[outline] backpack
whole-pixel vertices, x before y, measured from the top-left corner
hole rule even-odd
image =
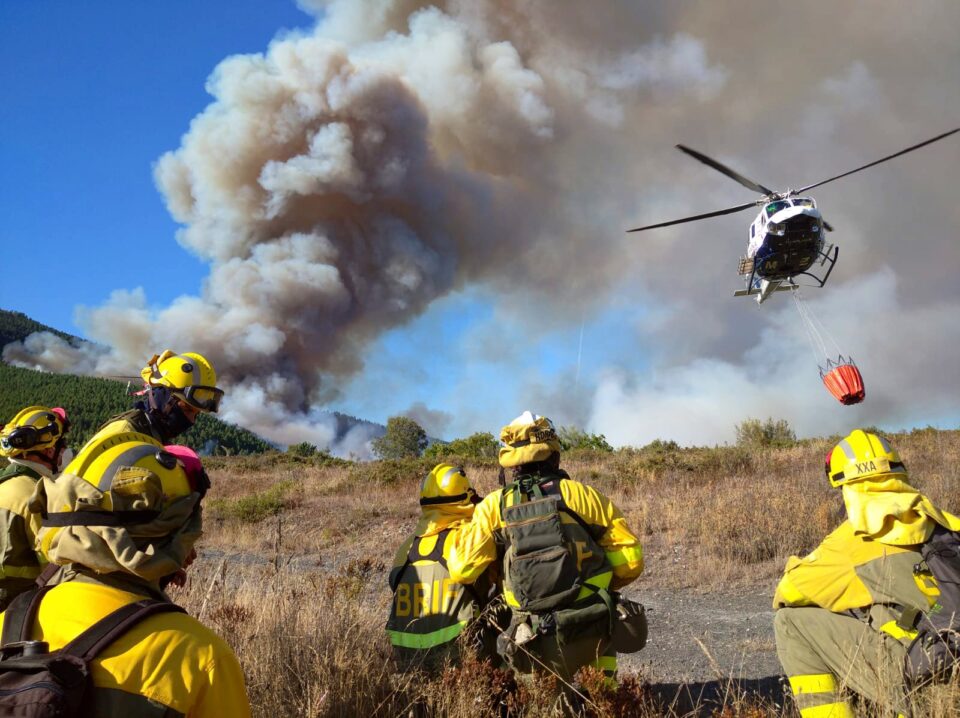
[[[916,686],[932,682],[944,682],[949,679],[960,659],[960,534],[937,525],[931,537],[920,549],[924,561],[914,567],[914,573],[932,573],[940,591],[937,601],[927,612],[917,612],[917,635],[908,646],[904,667],[904,675],[909,685]]]
[[[164,612],[184,612],[183,608],[171,603],[146,599],[124,606],[103,618],[59,650],[49,651],[47,643],[29,638],[42,598],[51,586],[32,590],[16,597],[5,613],[2,637],[0,641],[0,718],[11,716],[23,718],[79,718],[88,715],[92,684],[90,679],[89,664],[98,653],[136,624],[149,616]]]
[[[505,580],[516,608],[535,614],[570,608],[584,597],[584,589],[600,596],[605,609],[612,605],[608,592],[591,585],[588,581],[595,575],[610,570],[603,549],[598,546],[594,532],[583,519],[566,505],[559,489],[559,477],[524,477],[502,491],[500,508],[504,526],[503,531],[507,549],[504,558]],[[573,523],[563,523],[561,513],[571,516]],[[513,495],[512,505],[507,506],[507,497]],[[552,482],[555,489],[542,490]]]

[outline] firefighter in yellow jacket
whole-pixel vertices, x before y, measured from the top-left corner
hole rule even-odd
[[[66,411],[58,407],[31,406],[19,411],[0,433],[0,455],[10,463],[0,471],[0,611],[4,610],[14,597],[33,587],[45,561],[35,550],[36,534],[40,525],[40,517],[28,508],[31,496],[42,477],[52,477],[60,471],[62,461],[67,451],[65,436],[69,428]]]
[[[190,352],[178,354],[166,349],[162,354],[153,356],[141,372],[145,386],[141,400],[137,402],[134,409],[109,419],[88,442],[87,446],[94,446],[103,437],[116,433],[136,432],[147,435],[163,444],[168,444],[192,427],[200,413],[217,413],[224,391],[216,386],[217,375],[210,361],[201,354]]]
[[[51,580],[53,586],[41,599],[29,638],[47,642],[51,651],[61,648],[114,610],[146,598],[169,601],[161,587],[185,565],[201,532],[201,500],[209,484],[197,455],[184,447],[166,447],[143,434],[121,433],[105,438],[83,458],[78,456],[55,481],[44,476],[32,508],[43,515],[38,544],[50,562],[63,567]],[[151,717],[246,718],[250,715],[242,670],[232,650],[212,631],[185,613],[162,613],[147,617],[101,651],[90,663],[93,689],[91,714],[106,718]],[[0,615],[0,629],[8,614]]]
[[[599,491],[573,480],[559,466],[561,445],[550,420],[527,411],[501,430],[500,460],[502,488],[490,493],[477,507],[471,523],[460,533],[448,564],[452,578],[469,585],[498,557],[503,557],[504,599],[513,611],[512,621],[497,643],[502,656],[520,673],[548,669],[568,683],[579,668],[588,665],[600,668],[611,679],[616,673],[616,653],[639,650],[646,638],[646,621],[639,603],[619,602],[615,592],[637,578],[644,568],[641,544],[628,527],[622,513]]]
[[[387,630],[398,664],[403,667],[438,668],[448,660],[457,660],[463,633],[468,630],[470,641],[482,656],[490,654],[495,637],[491,639],[489,627],[474,623],[487,603],[490,583],[486,575],[469,587],[453,582],[447,568],[449,557],[457,535],[469,521],[480,499],[462,468],[440,463],[424,478],[420,488],[421,517],[413,534],[398,549],[388,578],[393,595]]]
[[[960,530],[960,518],[939,509],[909,484],[905,465],[885,438],[857,429],[836,445],[827,457],[825,469],[830,485],[841,488],[848,518],[806,557],[790,557],[774,597],[776,649],[803,718],[852,718],[854,712],[839,690],[843,687],[902,715],[910,715],[908,691],[903,675],[906,648],[916,635],[917,618],[934,604],[940,592],[931,573],[922,570],[921,548],[938,525],[950,530]]]

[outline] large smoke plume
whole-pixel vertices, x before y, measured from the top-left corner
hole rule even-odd
[[[633,2],[559,3],[549,0],[426,3],[400,0],[345,0],[317,5],[317,26],[276,39],[264,54],[227,57],[207,82],[214,101],[191,124],[179,148],[158,159],[154,177],[171,213],[183,226],[176,239],[211,266],[201,290],[155,312],[141,291],[120,291],[103,307],[84,310],[83,327],[102,346],[77,350],[42,334],[4,351],[6,361],[101,374],[131,373],[162,347],[210,355],[229,388],[226,416],[279,441],[332,442],[331,430],[314,408],[336,398],[338,379],[362,370],[365,348],[384,331],[415,319],[436,299],[469,285],[484,287],[522,327],[503,343],[525,342],[601,310],[613,291],[647,305],[653,318],[640,324],[636,340],[659,369],[645,376],[611,365],[594,377],[597,393],[574,407],[557,402],[562,420],[584,423],[620,442],[636,443],[668,432],[687,441],[724,440],[737,418],[779,412],[814,434],[823,405],[784,385],[801,368],[793,317],[783,309],[762,313],[727,298],[747,216],[640,237],[621,233],[628,226],[742,202],[746,191],[673,151],[672,144],[685,141],[775,188],[815,180],[959,124],[957,5],[943,2],[904,9],[895,1],[843,8],[812,4],[777,13],[767,3],[671,4],[653,10]],[[886,169],[883,194],[850,180],[824,209],[844,238],[836,298],[859,302],[861,321],[839,320],[833,328],[864,353],[891,351],[873,325],[908,331],[911,341],[956,342],[958,206],[948,189],[928,180],[955,174],[956,147]],[[897,384],[916,375],[900,369],[909,358],[900,354],[885,377],[869,421],[917,421],[897,405]],[[529,399],[548,412],[552,391],[533,384],[502,417],[517,413]],[[955,371],[946,384],[926,380],[922,396],[958,398]],[[413,409],[446,427],[448,414],[420,404]],[[923,54],[899,38],[923,33]],[[892,207],[888,197],[903,197],[907,212]],[[658,420],[648,404],[677,419]],[[796,408],[776,412],[786,397]]]

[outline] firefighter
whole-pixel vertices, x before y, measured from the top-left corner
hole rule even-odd
[[[495,655],[495,634],[485,621],[475,622],[488,602],[490,588],[489,571],[471,586],[456,583],[450,578],[447,563],[457,535],[469,521],[480,498],[462,468],[441,462],[421,482],[419,500],[422,515],[412,535],[398,549],[388,578],[393,597],[387,628],[396,660],[402,668],[418,667],[435,669],[459,656],[465,630],[467,641],[484,657]]]
[[[921,550],[938,525],[950,530],[960,530],[960,518],[941,510],[909,484],[907,471],[896,450],[883,437],[857,429],[836,445],[826,457],[825,472],[832,487],[840,487],[848,518],[805,558],[790,556],[774,596],[776,649],[803,718],[846,718],[855,715],[840,691],[843,687],[900,714],[910,715],[908,691],[903,672],[907,647],[916,635],[917,619],[934,605],[940,592],[932,575],[923,569]]]
[[[43,477],[51,478],[60,471],[62,462],[68,451],[65,438],[69,428],[66,410],[32,405],[18,412],[0,433],[0,455],[8,460],[8,465],[0,471],[0,611],[16,596],[32,587],[45,562],[35,550],[36,534],[40,524],[40,517],[29,510],[28,505],[37,483]]]
[[[145,387],[142,398],[133,409],[110,419],[101,427],[87,445],[95,445],[100,438],[114,433],[133,432],[147,435],[164,444],[169,444],[178,436],[192,427],[200,413],[217,413],[224,391],[216,386],[217,376],[212,364],[201,354],[190,352],[178,354],[166,349],[162,354],[153,356],[141,372]]]
[[[50,650],[57,650],[115,610],[145,598],[169,602],[162,585],[186,565],[201,531],[201,500],[209,484],[197,455],[181,446],[166,450],[149,436],[129,432],[115,434],[100,441],[84,461],[77,458],[54,480],[44,476],[31,506],[44,514],[37,541],[50,562],[62,567],[51,580],[52,587],[40,599],[30,638],[46,642]],[[241,667],[231,649],[218,635],[184,612],[153,614],[135,625],[96,655],[91,664],[92,690],[90,715],[114,718],[133,716],[171,716],[248,718],[250,714]],[[0,619],[14,621],[23,615],[17,602]]]
[[[550,420],[527,411],[502,429],[499,459],[503,487],[491,493],[477,506],[471,523],[460,533],[448,564],[453,579],[470,585],[500,555],[503,559],[503,597],[513,611],[510,624],[498,639],[498,651],[519,674],[546,670],[561,678],[565,693],[577,670],[584,666],[598,667],[612,682],[616,671],[616,652],[638,651],[646,640],[646,620],[640,605],[621,599],[615,592],[637,578],[643,570],[643,549],[619,510],[600,491],[573,480],[560,467],[560,441]]]

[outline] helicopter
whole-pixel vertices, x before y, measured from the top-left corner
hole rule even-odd
[[[728,208],[627,230],[635,233],[739,212],[754,207],[760,207],[759,213],[750,226],[747,253],[740,258],[738,272],[744,280],[745,288],[734,292],[734,296],[756,296],[759,305],[776,292],[797,290],[797,277],[805,276],[812,279],[817,287],[824,287],[838,258],[839,247],[827,241],[824,232],[834,228],[824,220],[814,199],[804,195],[812,189],[864,170],[960,132],[959,127],[865,165],[804,187],[777,192],[746,177],[706,155],[680,144],[676,148],[761,195],[757,200]]]

